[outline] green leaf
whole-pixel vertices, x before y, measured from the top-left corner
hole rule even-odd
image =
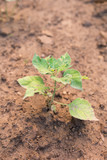
[[[45,86],[42,78],[38,76],[26,76],[26,77],[18,79],[19,84],[23,87],[27,89],[26,94],[25,92],[25,97],[32,96],[34,95],[34,93],[40,92],[38,93],[43,94],[44,94],[44,93],[48,88],[49,90],[49,88]]]
[[[51,58],[47,60],[48,64],[50,69],[54,69],[52,71],[58,68],[59,67],[59,63],[58,62],[55,58],[51,57]]]
[[[60,78],[53,76],[51,76],[52,79],[56,81],[64,84],[64,85],[69,84],[70,84],[71,80],[72,77],[68,75],[64,75],[66,76]]]
[[[89,77],[85,76],[82,76],[82,79],[88,79],[89,81]]]
[[[56,70],[59,72],[65,70],[66,70],[71,67],[70,62],[71,64],[71,59],[68,53],[67,53],[62,56],[60,57],[62,58],[56,59],[54,58],[49,56],[44,59],[39,57],[39,56],[35,54],[32,61],[33,64],[38,71],[43,74],[51,74]]]
[[[18,79],[19,84],[23,87],[27,89],[28,88],[35,88],[35,86],[44,85],[43,79],[41,77],[37,76],[28,76]]]
[[[44,59],[46,60],[47,62],[49,60],[51,56],[50,55]]]
[[[79,98],[75,99],[74,101],[68,105],[69,107],[69,111],[71,115],[72,116],[79,119],[84,120],[93,120],[97,121],[98,119],[95,117],[93,109],[91,106],[91,104],[86,100]]]
[[[67,65],[65,66],[69,66],[71,63],[71,58],[68,53],[66,53],[62,56],[61,56],[60,60],[64,63]]]
[[[52,97],[52,93],[51,92],[47,92],[47,95],[50,97]]]
[[[50,58],[51,57],[46,57],[45,60],[46,60],[48,64],[50,69],[54,69],[50,71],[57,70],[59,72],[67,69],[72,66],[69,64],[71,63],[71,59],[68,53],[65,54],[60,57],[62,58],[56,59],[52,57]]]
[[[78,89],[82,90],[82,78],[80,72],[76,70],[72,69],[69,69],[65,71],[63,75],[64,77],[68,75],[69,75],[69,79],[71,82],[70,81],[70,86],[76,89]]]
[[[59,64],[58,71],[63,71],[71,67],[70,63],[71,65],[71,58],[68,53],[66,53],[62,56],[60,56],[62,57],[58,59],[57,62]]]
[[[68,69],[70,70],[66,70],[63,75],[63,77],[59,78],[60,77],[51,76],[52,79],[58,82],[60,82],[66,85],[66,84],[70,84],[70,86],[76,89],[78,89],[82,90],[82,79],[80,74],[79,71],[72,69]]]
[[[49,69],[48,63],[47,63],[46,59],[41,58],[35,54],[33,58],[32,62],[36,69],[42,74],[50,74],[51,72]]]
[[[35,91],[34,90],[33,88],[29,88],[28,90],[27,88],[25,95],[24,94],[24,99],[27,97],[34,96]]]
[[[52,104],[51,109],[53,112],[56,112],[56,107],[57,106],[53,105]]]

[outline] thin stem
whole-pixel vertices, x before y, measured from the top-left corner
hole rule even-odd
[[[52,98],[49,104],[50,108],[52,104],[55,96],[56,88],[56,80],[54,83],[54,90]]]
[[[53,101],[56,103],[61,105],[68,106],[68,104],[61,103],[56,101]]]

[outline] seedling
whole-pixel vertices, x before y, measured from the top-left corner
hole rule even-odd
[[[73,88],[77,89],[82,90],[82,79],[87,79],[89,78],[85,76],[81,76],[80,72],[72,68],[71,67],[71,59],[68,53],[67,53],[63,55],[58,59],[56,59],[54,58],[49,56],[45,58],[41,58],[37,55],[35,54],[33,58],[32,62],[34,66],[41,74],[46,75],[44,74],[49,74],[51,79],[54,81],[54,87],[53,94],[51,94],[51,90],[50,87],[46,86],[44,83],[43,79],[39,76],[27,76],[23,78],[18,79],[19,84],[23,87],[26,88],[26,92],[24,98],[32,96],[36,93],[42,94],[42,95],[51,97],[51,99],[48,104],[49,107],[54,111],[55,111],[55,105],[53,104],[57,103],[69,107],[69,111],[71,115],[72,116],[79,119],[84,120],[93,120],[97,121],[98,119],[95,117],[93,109],[91,106],[91,105],[87,100],[80,98],[78,98],[73,101],[69,104],[65,104],[58,102],[54,100],[55,94],[58,89],[57,87],[57,83],[61,83],[64,85],[68,85],[68,84]],[[64,72],[62,76],[60,76],[63,70],[63,72]]]

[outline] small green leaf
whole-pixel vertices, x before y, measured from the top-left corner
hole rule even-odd
[[[60,60],[64,63],[67,65],[65,66],[69,66],[71,63],[71,58],[68,53],[66,53],[62,56],[61,56]]]
[[[63,75],[64,76],[60,78],[58,77],[52,76],[51,78],[56,81],[59,82],[60,82],[66,85],[66,84],[70,84],[70,86],[76,89],[78,89],[82,90],[82,79],[80,74],[79,71],[73,69],[69,69],[65,71]]]
[[[46,59],[41,58],[35,54],[33,58],[32,62],[36,69],[42,74],[50,74],[51,72],[49,69],[48,64],[46,60]]]
[[[57,106],[53,105],[52,104],[51,109],[53,112],[56,112],[56,107]]]
[[[70,84],[71,80],[72,77],[68,75],[64,75],[66,76],[60,78],[53,76],[51,76],[52,79],[56,81],[64,84],[64,85],[69,84]]]
[[[71,59],[68,53],[65,54],[60,57],[62,58],[56,59],[54,58],[49,56],[45,58],[45,59],[48,64],[48,69],[52,72],[54,72],[54,70],[57,70],[58,72],[66,70],[71,67],[70,62],[71,64]]]
[[[80,72],[76,70],[72,69],[69,69],[65,71],[63,75],[64,77],[68,75],[69,75],[71,81],[70,86],[76,89],[78,89],[82,90],[82,78]]]
[[[18,79],[19,84],[23,87],[27,89],[28,88],[34,88],[35,90],[35,86],[44,85],[43,79],[41,77],[37,76],[28,76]]]
[[[25,92],[25,97],[31,96],[35,94],[34,93],[40,92],[38,93],[43,94],[44,94],[44,93],[48,88],[49,90],[49,88],[45,86],[42,78],[38,76],[26,76],[26,77],[18,79],[19,84],[23,87],[27,89],[26,94]]]
[[[47,92],[47,95],[50,97],[52,97],[52,93],[51,92]]]
[[[70,65],[71,63],[71,59],[68,53],[65,54],[60,57],[62,58],[56,59],[52,57],[51,58],[49,57],[45,58],[49,66],[49,68],[56,70],[57,70],[59,71],[57,72],[62,71],[67,69],[72,66]]]
[[[86,100],[79,98],[76,99],[71,103],[67,106],[69,106],[69,111],[71,115],[72,116],[79,119],[84,120],[93,120],[97,121],[99,120],[95,117],[93,109],[91,106],[91,104]]]
[[[82,76],[82,79],[88,79],[89,81],[89,77],[85,76]]]
[[[44,59],[46,60],[47,62],[49,60],[51,56],[50,55]]]
[[[33,88],[29,88],[28,90],[27,88],[25,95],[24,94],[24,99],[31,96],[35,96],[34,95],[35,92]]]
[[[71,58],[68,53],[65,53],[62,57],[61,55],[61,59],[60,57],[57,61],[59,65],[58,70],[58,71],[62,71],[66,70],[71,67],[70,63],[71,65]]]
[[[54,70],[58,68],[59,66],[59,65],[56,59],[52,57],[51,58],[47,60],[48,64],[50,69],[54,69]]]

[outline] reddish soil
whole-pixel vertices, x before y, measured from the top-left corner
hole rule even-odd
[[[17,7],[15,9],[12,15],[12,9],[15,3],[16,2],[8,2],[8,19],[6,16],[4,8],[4,3],[0,0],[0,6],[1,10],[0,17],[0,160],[107,160],[107,7],[106,9],[107,3],[96,4],[89,0],[27,0],[20,0]],[[17,79],[29,75],[40,75],[33,66],[31,61],[35,52],[39,55],[43,57],[50,55],[58,58],[67,51],[72,58],[72,64],[75,69],[79,70],[82,74],[90,77],[90,80],[84,80],[83,85],[84,91],[80,91],[67,87],[62,89],[56,95],[57,100],[64,103],[68,103],[78,97],[87,99],[92,105],[94,109],[96,117],[99,119],[99,122],[85,121],[81,121],[70,116],[67,108],[62,108],[58,106],[56,115],[46,108],[46,103],[44,97],[37,94],[33,97],[22,100],[25,90],[17,84]],[[46,79],[50,82],[48,78]]]

